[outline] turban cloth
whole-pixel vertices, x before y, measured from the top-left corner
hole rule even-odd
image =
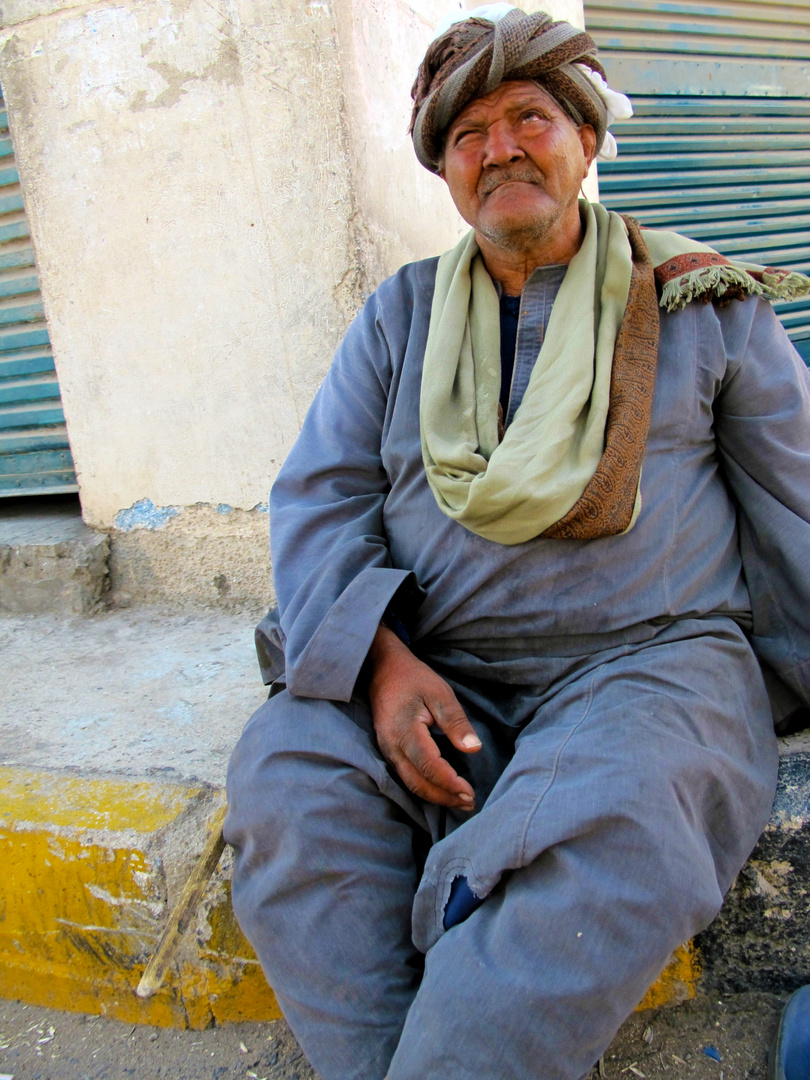
[[[546,13],[527,14],[515,8],[496,23],[480,18],[471,18],[456,24],[431,44],[421,65],[412,92],[414,103],[411,131],[417,158],[432,173],[439,173],[447,130],[470,101],[490,93],[505,80],[533,80],[549,93],[577,126],[587,122],[595,129],[598,151],[604,142],[608,123],[607,106],[582,65],[604,77],[604,70],[595,58],[596,46],[590,35],[563,21],[554,21]]]

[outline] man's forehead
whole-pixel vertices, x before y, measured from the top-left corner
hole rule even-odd
[[[528,80],[504,81],[490,93],[474,99],[466,105],[451,124],[451,129],[459,123],[503,109],[519,109],[528,105],[544,105],[561,115],[565,114],[553,96],[536,83]]]

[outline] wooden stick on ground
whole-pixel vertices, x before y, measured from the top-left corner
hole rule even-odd
[[[147,966],[136,990],[137,996],[147,998],[153,995],[160,989],[168,967],[173,959],[184,934],[198,906],[205,889],[216,867],[225,846],[222,830],[227,807],[223,804],[209,822],[209,833],[204,847],[172,911],[157,948]]]

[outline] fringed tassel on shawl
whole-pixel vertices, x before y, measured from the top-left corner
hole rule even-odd
[[[681,309],[694,300],[708,301],[713,299],[721,306],[735,299],[741,299],[748,295],[757,295],[768,301],[791,301],[810,295],[810,278],[797,272],[776,270],[768,268],[752,273],[738,266],[728,264],[708,266],[680,275],[662,285],[660,306],[670,312]]]

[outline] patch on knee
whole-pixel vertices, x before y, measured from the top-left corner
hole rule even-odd
[[[484,896],[476,896],[470,887],[467,879],[463,874],[454,878],[451,884],[449,897],[444,908],[443,927],[445,931],[465,920],[483,902]]]

